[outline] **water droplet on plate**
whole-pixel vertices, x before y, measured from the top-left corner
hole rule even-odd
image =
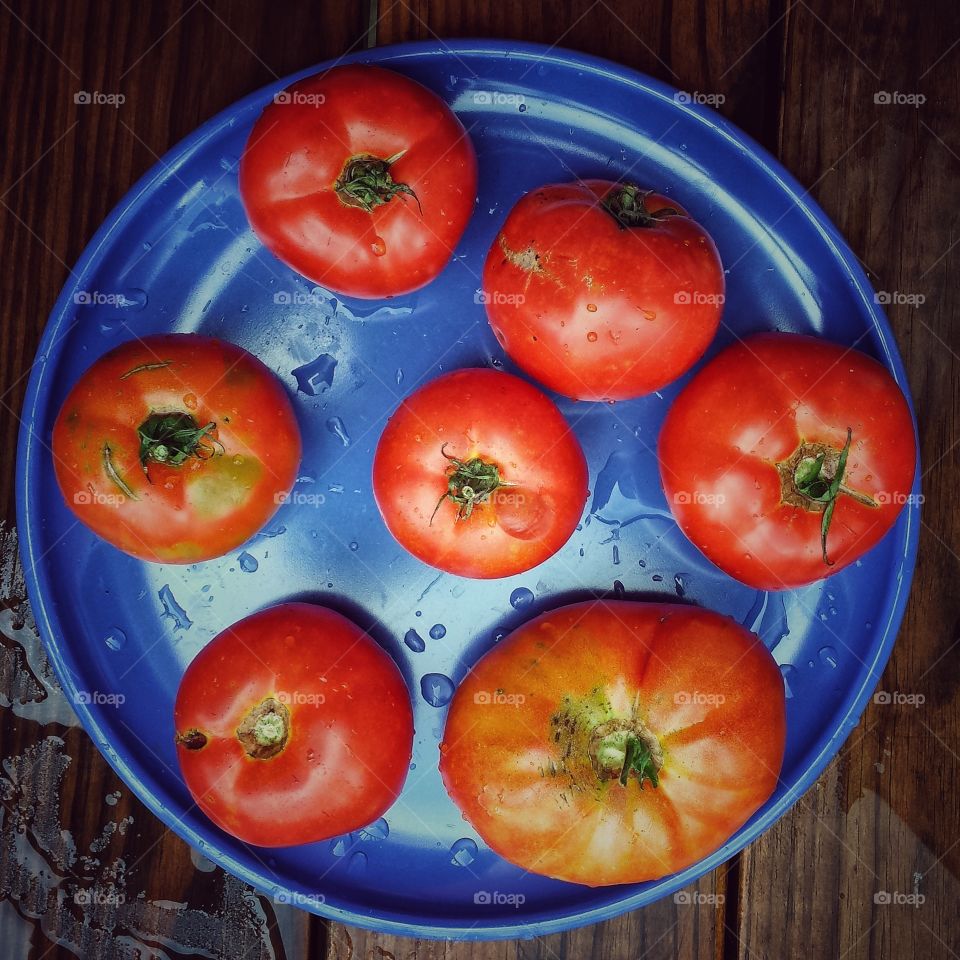
[[[124,631],[117,627],[113,627],[105,638],[105,643],[109,649],[116,651],[120,650],[125,646],[126,638]]]
[[[449,702],[453,695],[455,690],[453,682],[446,675],[434,673],[428,673],[423,676],[420,682],[421,694],[426,702],[435,707],[443,707]]]
[[[424,651],[426,646],[425,642],[416,630],[411,628],[406,633],[403,638],[406,646],[414,652],[420,653]]]
[[[389,835],[389,825],[385,819],[380,818],[359,831],[359,836],[361,840],[370,841],[377,841],[386,839]]]
[[[832,646],[825,646],[819,650],[818,655],[821,662],[822,663],[832,668],[838,667],[837,652]]]
[[[176,600],[168,583],[157,592],[163,609],[162,616],[172,618],[175,630],[188,630],[193,623],[181,605]]]
[[[243,551],[238,557],[238,562],[242,571],[246,573],[252,573],[257,571],[259,565],[257,559],[246,551]]]
[[[297,383],[297,390],[309,396],[317,396],[325,389],[331,387],[333,382],[335,369],[338,363],[337,359],[328,354],[321,354],[310,362],[294,369],[291,372]]]
[[[341,418],[336,416],[326,420],[326,425],[329,431],[340,440],[341,444],[345,447],[349,446],[351,440],[349,435]]]
[[[514,608],[520,610],[532,604],[534,599],[534,595],[532,591],[525,587],[517,587],[510,595],[509,602]]]
[[[792,699],[794,695],[790,684],[795,679],[796,671],[794,667],[790,664],[782,664],[780,670],[784,684],[785,695],[787,699]]]
[[[463,838],[456,841],[450,848],[451,858],[451,863],[456,866],[468,866],[473,863],[478,853],[478,848],[476,842],[469,838]]]
[[[432,626],[429,631],[429,636],[435,640],[441,640],[446,634],[446,628],[443,624],[437,623]]]

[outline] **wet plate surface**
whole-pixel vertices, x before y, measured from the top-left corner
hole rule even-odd
[[[52,661],[87,730],[124,779],[166,823],[222,866],[284,900],[351,923],[416,935],[526,936],[602,919],[672,892],[734,853],[787,809],[834,754],[858,718],[889,654],[910,582],[918,518],[912,505],[869,557],[831,580],[782,594],[759,593],[722,576],[679,534],[660,490],[654,453],[659,424],[683,380],[657,395],[615,405],[560,402],[590,460],[591,494],[581,527],[560,554],[526,575],[494,582],[468,582],[435,572],[407,555],[388,535],[370,494],[370,464],[380,430],[401,396],[442,371],[475,364],[510,368],[485,321],[479,288],[483,258],[503,218],[523,192],[545,182],[581,176],[629,177],[665,189],[712,232],[729,273],[724,325],[710,355],[740,335],[770,328],[817,333],[876,355],[905,383],[893,340],[858,264],[834,229],[774,162],[711,112],[676,102],[670,89],[600,60],[535,47],[464,42],[442,51],[431,44],[389,48],[362,55],[412,76],[445,97],[468,127],[480,157],[478,208],[453,262],[435,283],[415,294],[383,303],[346,302],[300,279],[260,247],[247,226],[237,193],[236,163],[256,115],[283,84],[260,91],[204,126],[141,181],[91,243],[50,319],[31,382],[21,438],[19,516],[28,587]],[[758,632],[781,665],[788,698],[788,744],[781,785],[772,800],[721,851],[682,874],[651,884],[594,890],[525,874],[486,850],[445,794],[436,768],[445,704],[470,664],[509,630],[546,607],[607,592],[632,597],[680,598],[724,611]],[[358,833],[308,847],[268,851],[250,848],[217,831],[195,810],[176,769],[171,708],[182,669],[223,626],[265,605],[293,597],[330,603],[368,629],[400,662],[415,705],[416,750],[405,790],[385,819]],[[186,568],[144,564],[122,555],[75,523],[56,488],[47,444],[55,415],[69,387],[97,356],[127,338],[166,330],[197,331],[235,341],[260,356],[294,393],[306,446],[295,494],[265,531],[232,556]]]

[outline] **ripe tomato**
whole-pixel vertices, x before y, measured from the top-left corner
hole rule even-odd
[[[303,603],[287,603],[264,610],[234,624],[212,640],[189,665],[179,687],[175,707],[177,754],[184,779],[199,808],[222,829],[248,843],[266,846],[283,846],[315,842],[365,826],[382,815],[397,798],[406,776],[412,752],[412,710],[402,675],[387,654],[354,624],[327,608]]]
[[[549,558],[569,539],[579,521],[588,492],[586,461],[578,442],[555,405],[537,389],[508,373],[471,368],[440,376],[405,399],[389,421],[376,449],[372,483],[377,504],[391,533],[411,554],[439,569],[465,577],[484,578],[504,577],[527,570]]]
[[[916,457],[914,430],[908,404],[893,378],[879,363],[854,350],[803,335],[762,334],[728,348],[698,373],[676,399],[663,424],[659,444],[660,472],[666,496],[681,529],[706,556],[734,578],[760,589],[779,589],[811,583],[840,570],[868,551],[893,525],[912,488]]]
[[[629,184],[591,180],[576,183],[545,186],[526,195],[515,205],[489,252],[483,276],[484,296],[489,322],[503,347],[526,372],[559,393],[585,400],[629,399],[657,390],[683,374],[701,357],[717,331],[724,297],[724,275],[718,252],[710,236],[672,200]]]
[[[437,276],[449,260],[467,224],[476,199],[476,159],[471,142],[457,118],[435,94],[404,76],[371,65],[339,66],[300,81],[276,97],[255,123],[240,163],[239,181],[242,200],[254,231],[267,248],[300,274],[338,293],[364,298],[388,297],[419,289]]]
[[[756,637],[728,618],[690,606],[590,600],[545,613],[518,629],[477,663],[458,688],[451,705],[442,742],[440,768],[447,791],[491,849],[526,870],[593,886],[646,881],[679,871],[717,849],[769,798],[777,783],[785,746],[785,704],[783,682],[776,663]]]
[[[293,486],[300,461],[301,439],[292,406],[281,384],[261,362],[234,344],[193,334],[156,335],[123,344],[96,361],[81,377],[64,402],[54,427],[52,445],[56,477],[67,504],[84,524],[118,548],[141,559],[171,563],[190,563],[219,556],[247,541],[268,521]]]

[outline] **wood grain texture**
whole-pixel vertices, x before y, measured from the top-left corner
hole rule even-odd
[[[132,5],[119,0],[0,0],[0,51],[6,112],[0,128],[0,330],[0,436],[6,467],[0,475],[0,577],[8,588],[0,600],[0,679],[2,756],[20,758],[0,776],[0,956],[36,958],[129,956],[174,942],[177,957],[328,957],[332,960],[655,958],[883,958],[960,956],[960,842],[956,799],[960,792],[960,513],[954,503],[960,480],[960,304],[951,276],[960,248],[957,214],[960,189],[960,18],[955,0],[910,4],[821,0],[634,1],[630,0],[381,0],[337,3],[183,0]],[[838,225],[879,290],[924,297],[923,304],[893,303],[887,307],[905,362],[919,417],[926,501],[916,578],[898,643],[879,690],[924,698],[922,705],[874,703],[831,766],[791,813],[735,860],[690,888],[705,904],[665,902],[603,924],[537,940],[486,944],[426,942],[369,934],[274,905],[196,856],[133,798],[71,719],[39,652],[10,551],[17,416],[38,338],[57,294],[91,235],[133,182],[175,143],[207,118],[273,78],[366,44],[372,11],[376,42],[487,36],[555,44],[610,58],[686,90],[724,96],[720,112],[778,155]],[[132,902],[118,909],[76,902],[76,891],[109,890],[120,872]],[[124,95],[121,107],[88,107],[73,102],[79,90]],[[925,96],[921,105],[875,103],[882,92]],[[877,895],[925,897],[917,905],[876,902]],[[60,898],[44,871],[63,876]]]

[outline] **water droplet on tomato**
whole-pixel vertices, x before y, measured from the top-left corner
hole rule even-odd
[[[586,339],[590,342],[596,342],[598,338],[597,332],[593,331],[589,331],[586,335]]]
[[[382,237],[377,236],[371,244],[371,250],[375,256],[380,257],[386,254],[386,244]]]
[[[182,399],[184,404],[188,409],[193,410],[197,409],[198,401],[196,395],[193,393],[185,394]]]
[[[657,315],[655,311],[651,311],[641,307],[641,311],[647,320],[652,321],[656,319]]]
[[[587,310],[592,313],[597,312],[597,305],[589,302],[586,306]]]
[[[515,609],[520,610],[529,606],[534,601],[534,594],[529,588],[523,587],[517,587],[510,595],[509,602]]]
[[[429,631],[429,636],[435,640],[441,640],[446,634],[446,627],[442,624],[437,623],[432,626]]]
[[[476,842],[469,838],[463,838],[456,841],[450,848],[451,858],[451,863],[456,866],[468,866],[473,863],[479,851]]]
[[[455,689],[453,683],[446,675],[434,673],[428,673],[422,677],[420,683],[421,693],[425,701],[432,706],[437,708],[445,706],[453,696]]]

